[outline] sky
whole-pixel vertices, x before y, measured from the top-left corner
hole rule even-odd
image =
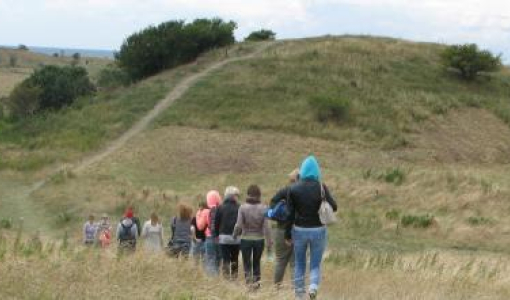
[[[497,54],[502,53],[506,62],[510,61],[510,0],[505,0],[0,0],[0,45],[16,45],[20,44],[67,48],[118,49],[128,35],[149,25],[176,19],[191,20],[204,17],[220,17],[226,20],[233,20],[238,23],[237,38],[241,39],[254,29],[267,28],[276,32],[278,38],[294,38],[324,35],[359,34],[380,35],[419,41],[437,42],[450,44],[473,42]]]

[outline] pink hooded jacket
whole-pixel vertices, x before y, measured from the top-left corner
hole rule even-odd
[[[211,237],[210,223],[211,225],[210,214],[211,209],[220,205],[221,197],[218,191],[213,190],[208,192],[206,197],[208,209],[203,209],[198,211],[196,215],[197,224],[198,230],[203,231],[204,229],[207,237]]]

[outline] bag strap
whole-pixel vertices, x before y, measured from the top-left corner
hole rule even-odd
[[[328,200],[326,198],[324,186],[322,182],[319,182],[320,184],[321,199],[323,203],[324,202]]]

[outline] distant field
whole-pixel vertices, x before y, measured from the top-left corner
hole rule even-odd
[[[0,46],[0,97],[7,96],[14,87],[30,75],[34,69],[43,65],[71,65],[72,57],[57,58],[47,55],[20,50],[1,48]],[[78,65],[85,67],[93,80],[97,78],[99,71],[105,66],[111,62],[111,60],[103,58],[93,58],[83,57],[80,61]],[[10,64],[11,57],[15,57],[16,62],[15,67],[11,67]]]

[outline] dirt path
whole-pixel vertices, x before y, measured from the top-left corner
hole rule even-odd
[[[244,56],[227,59],[216,63],[198,73],[185,78],[176,86],[172,90],[164,99],[160,100],[156,106],[130,129],[112,142],[104,149],[87,157],[73,165],[70,169],[75,173],[81,173],[88,168],[109,156],[125,145],[129,140],[143,131],[153,122],[158,115],[164,111],[192,87],[200,80],[212,72],[221,68],[230,63],[250,59],[258,55],[275,43],[274,42],[262,44],[255,52]],[[38,229],[46,230],[51,219],[38,209],[34,202],[30,199],[30,195],[34,192],[44,187],[51,177],[61,171],[61,167],[49,172],[46,178],[32,184],[20,184],[15,182],[3,180],[0,184],[0,217],[4,218],[10,216],[24,217],[25,227],[28,231],[32,232]]]

